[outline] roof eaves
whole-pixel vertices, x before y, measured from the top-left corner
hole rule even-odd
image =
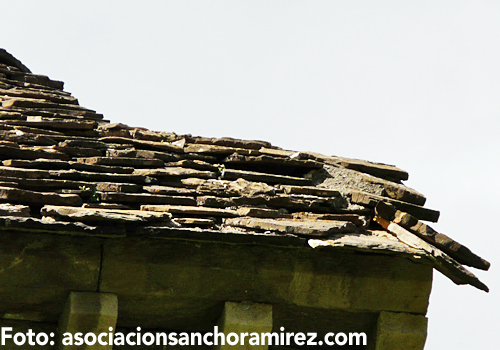
[[[121,123],[112,124],[96,111],[79,106],[78,100],[63,90],[63,83],[32,73],[3,49],[0,53],[0,156],[3,161],[0,174],[0,229],[115,238],[141,235],[156,239],[205,239],[228,242],[270,244],[323,246],[400,255],[416,261],[428,261],[455,282],[471,284],[483,290],[488,288],[463,267],[461,263],[484,269],[490,267],[488,263],[445,235],[437,233],[419,220],[437,222],[440,212],[424,207],[426,199],[422,194],[401,184],[409,174],[395,166],[309,152],[285,150],[262,141],[199,137],[130,127]],[[382,228],[395,237],[380,234]]]

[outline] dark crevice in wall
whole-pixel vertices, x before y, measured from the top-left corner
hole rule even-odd
[[[101,243],[100,248],[100,259],[99,272],[97,288],[96,292],[100,292],[102,279],[103,260],[104,256],[104,243]]]

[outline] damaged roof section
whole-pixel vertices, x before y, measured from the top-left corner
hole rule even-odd
[[[156,131],[110,123],[98,112],[80,106],[77,99],[63,89],[63,83],[32,73],[11,55],[0,51],[0,139],[0,229],[32,232],[97,236],[113,238],[142,235],[155,238],[197,239],[320,247],[328,249],[350,249],[371,253],[400,255],[433,266],[458,284],[470,284],[483,290],[488,288],[462,265],[487,270],[490,264],[447,236],[437,233],[421,221],[438,222],[439,211],[424,207],[426,197],[403,184],[409,173],[394,166],[315,153],[285,150],[263,141],[252,141],[229,138],[210,138]]]

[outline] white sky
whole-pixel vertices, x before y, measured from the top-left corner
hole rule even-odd
[[[2,2],[1,46],[25,63],[33,72],[66,82],[66,90],[74,94],[83,106],[96,110],[112,121],[154,129],[205,136],[227,136],[250,139],[262,139],[287,149],[305,150],[395,164],[411,173],[407,184],[428,196],[427,206],[441,211],[440,223],[431,226],[465,244],[492,263],[491,271],[478,274],[492,291],[487,294],[468,286],[457,286],[436,272],[429,310],[429,333],[426,350],[459,349],[491,349],[498,343],[500,299],[498,219],[500,132],[500,1],[198,1],[16,1]]]

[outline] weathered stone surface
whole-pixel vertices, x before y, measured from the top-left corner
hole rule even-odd
[[[95,182],[80,181],[66,180],[42,179],[32,178],[20,178],[12,177],[0,176],[0,180],[4,183],[15,183],[17,187],[24,189],[33,190],[38,190],[42,189],[44,190],[51,189],[55,190],[60,189],[79,189],[85,187],[91,189],[95,187]],[[9,187],[8,185],[3,187]]]
[[[142,149],[137,150],[134,148],[130,148],[126,149],[107,149],[107,157],[133,157],[151,159],[159,159],[165,162],[174,162],[180,159],[181,156],[179,154],[163,152],[147,150],[140,150]]]
[[[167,142],[159,142],[143,140],[131,139],[123,137],[108,136],[104,137],[98,139],[98,141],[109,143],[118,143],[131,144],[139,148],[152,149],[150,150],[169,151],[179,153],[183,153],[183,148],[173,143]]]
[[[273,197],[269,197],[267,204],[272,207],[283,208],[290,208],[290,209],[303,211],[305,210],[323,213],[335,213],[340,209],[348,209],[347,201],[342,197],[320,197],[304,195],[282,195],[280,194]]]
[[[171,220],[173,221],[173,222],[182,226],[201,226],[203,227],[212,226],[215,224],[214,220],[210,219],[202,218],[175,218]]]
[[[481,282],[476,276],[462,266],[462,265],[439,249],[426,242],[414,234],[395,223],[387,221],[379,216],[375,216],[375,220],[384,228],[396,236],[399,240],[412,247],[425,250],[428,255],[433,261],[435,263],[434,267],[457,284],[469,284],[477,288],[487,292],[489,291],[488,287]]]
[[[151,184],[155,183],[155,179],[144,175],[130,174],[124,174],[102,173],[84,171],[68,170],[62,170],[58,171],[49,171],[49,176],[44,172],[43,175],[38,175],[38,173],[31,173],[32,178],[36,176],[41,177],[48,177],[57,179],[78,180],[83,181],[106,182],[124,182],[128,183]],[[0,167],[0,175],[3,175],[3,169],[5,168]],[[37,172],[42,172],[42,170],[37,170]]]
[[[427,333],[427,320],[425,316],[405,313],[398,313],[382,311],[378,318],[375,335],[375,342],[370,342],[369,350],[398,350],[402,349],[409,350],[423,350],[425,344]]]
[[[402,185],[373,176],[356,171],[337,166],[325,165],[323,169],[312,171],[309,175],[314,183],[322,187],[334,189],[341,191],[345,191],[351,189],[370,193],[376,195],[383,196],[417,205],[423,206],[426,200],[425,196],[412,189]]]
[[[92,208],[111,209],[117,209],[132,210],[132,207],[128,205],[113,203],[85,203],[81,206],[84,208]]]
[[[103,115],[89,110],[72,110],[60,108],[18,108],[12,110],[22,110],[23,114],[27,116],[31,116],[49,118],[69,120],[87,120],[99,122],[110,122],[103,119]],[[64,131],[71,133],[71,128]],[[94,136],[97,136],[96,133],[93,133]]]
[[[322,163],[317,162],[312,160],[303,160],[279,157],[274,157],[266,155],[254,156],[247,156],[235,153],[224,159],[224,164],[256,164],[260,166],[264,165],[265,166],[288,167],[293,168],[299,168],[318,169],[322,167]]]
[[[416,264],[408,259],[382,254],[360,254],[344,250],[333,252],[327,249],[312,250],[308,247],[287,247],[265,244],[266,237],[271,241],[286,240],[288,236],[211,233],[202,230],[197,237],[208,235],[212,241],[188,242],[184,239],[168,239],[172,237],[188,237],[192,229],[169,228],[162,238],[148,239],[105,240],[101,281],[101,291],[115,293],[120,296],[120,319],[124,327],[136,327],[138,323],[144,328],[179,329],[190,331],[212,330],[215,322],[221,311],[221,305],[228,300],[249,300],[285,307],[294,307],[315,317],[317,327],[333,317],[336,311],[343,310],[350,313],[375,312],[387,310],[425,314],[431,285],[432,268],[428,265]],[[253,239],[260,238],[261,244],[226,244],[227,240],[237,239]],[[325,318],[318,324],[318,317],[323,308]],[[220,235],[222,243],[214,243],[214,235]]]
[[[390,252],[391,254],[398,255],[422,264],[432,265],[431,261],[424,250],[412,247],[400,242],[394,237],[389,234],[385,231],[373,231],[373,234],[369,235],[351,235],[339,234],[329,237],[329,239],[308,239],[308,245],[313,248],[327,247],[324,249],[350,249],[355,251],[368,252]]]
[[[33,134],[50,136],[52,138],[57,139],[54,137],[67,137],[62,132],[37,128],[25,126],[6,125],[4,125],[6,124],[0,125],[0,128],[6,128],[10,130],[11,129],[16,131],[20,131],[26,133]]]
[[[203,194],[211,194],[224,197],[229,196],[245,196],[249,197],[257,195],[275,195],[275,188],[264,183],[260,182],[252,182],[240,178],[235,181],[209,180],[198,186],[197,191]]]
[[[1,203],[0,206],[0,216],[19,216],[26,217],[30,216],[30,210],[29,206],[23,205],[14,205],[7,203]]]
[[[178,187],[163,186],[159,186],[156,185],[152,186],[144,186],[143,189],[148,192],[153,194],[168,195],[182,195],[193,196],[197,194],[197,191],[194,189]]]
[[[239,148],[223,146],[207,144],[186,144],[184,148],[184,152],[189,153],[202,153],[222,155],[227,154],[237,153],[245,155],[259,155],[259,151],[254,149]]]
[[[181,179],[178,181],[182,184],[179,186],[185,186],[188,188],[195,188],[195,189],[206,181],[206,180],[201,179],[197,178],[184,178],[186,179]]]
[[[169,187],[192,189],[196,190],[197,187],[202,184],[206,181],[205,179],[193,178],[170,178],[166,177],[164,178],[158,178],[157,181],[158,185]]]
[[[103,156],[105,152],[105,150],[95,148],[75,147],[68,147],[70,146],[65,147],[55,146],[54,148],[59,151],[72,157],[90,157]]]
[[[10,73],[12,70],[17,71],[25,73],[32,73],[28,67],[27,67],[18,59],[4,49],[2,49],[4,48],[0,49],[0,60],[2,63],[2,71],[4,68],[7,72],[5,73]]]
[[[485,270],[489,270],[490,263],[475,254],[466,247],[443,234],[437,232],[429,226],[421,222],[410,214],[397,210],[382,202],[379,202],[375,209],[377,214],[386,220],[393,222],[412,232],[427,242],[442,250],[451,257],[459,262],[459,263]]]
[[[228,336],[230,333],[239,334],[245,333],[250,334],[254,332],[258,334],[269,333],[273,330],[273,318],[272,305],[248,303],[226,302],[222,313],[217,325],[222,333]],[[267,350],[269,344],[265,343],[257,346],[251,346],[247,339],[243,344],[236,344],[236,350]],[[214,350],[234,350],[232,345],[227,344],[214,346]]]
[[[133,193],[138,192],[141,190],[141,186],[136,184],[122,183],[100,182],[101,183],[96,183],[95,188],[97,191],[108,192],[124,192]]]
[[[384,197],[379,196],[364,192],[353,190],[347,190],[346,193],[350,195],[353,203],[365,205],[372,207],[376,206],[378,202],[383,201],[387,202],[404,211],[410,213],[419,219],[433,222],[437,222],[440,214],[438,211],[433,210],[429,209],[419,206],[396,200],[390,198]]]
[[[136,158],[124,157],[91,157],[89,158],[78,158],[76,162],[96,165],[119,166],[133,167],[136,168],[158,168],[164,166],[164,161],[157,159]]]
[[[38,191],[43,190],[49,190],[74,189],[79,189],[85,187],[91,189],[95,186],[93,182],[92,182],[65,180],[41,179],[33,179],[27,178],[25,179],[17,179],[18,185],[19,188]]]
[[[31,217],[0,216],[0,230],[19,233],[46,233],[64,235],[94,237],[114,237],[112,238],[123,237],[127,234],[128,225],[92,226],[79,222],[71,222],[57,221],[50,217],[45,217],[44,219],[40,219]]]
[[[273,156],[277,156],[282,157],[289,158],[295,155],[299,155],[300,153],[294,151],[270,148],[266,148],[264,147],[259,150],[261,154]]]
[[[227,137],[219,138],[191,137],[188,141],[189,143],[198,144],[206,144],[223,146],[237,148],[255,149],[259,149],[263,147],[271,147],[271,144],[269,142],[256,140],[241,140]]]
[[[236,210],[240,216],[245,216],[261,218],[277,218],[281,216],[282,212],[278,210],[262,208],[252,207],[240,207]]]
[[[207,216],[216,216],[231,217],[238,216],[238,212],[234,210],[211,208],[206,207],[175,205],[141,205],[141,210],[148,211],[152,211],[165,212],[177,214],[189,214]]]
[[[26,159],[33,160],[42,158],[49,159],[61,159],[65,160],[69,159],[68,155],[64,153],[58,151],[52,148],[32,147],[25,147],[21,148],[15,147],[9,147],[4,144],[0,146],[0,159]]]
[[[68,163],[72,169],[81,170],[81,171],[90,172],[114,173],[119,174],[132,174],[135,168],[131,167],[115,166],[99,165],[89,164],[77,162],[70,161]]]
[[[126,148],[122,149],[121,148],[117,149],[110,147],[110,148],[106,150],[106,156],[109,157],[137,157],[136,152],[137,154],[137,150],[132,146],[134,145],[130,145],[130,148]],[[150,151],[148,152],[152,152],[154,151]],[[153,158],[155,157],[150,157]]]
[[[78,195],[64,194],[59,194],[48,192],[37,192],[15,188],[0,187],[0,200],[5,201],[16,203],[35,204],[43,205],[44,204],[62,205],[75,206],[82,206],[82,199]]]
[[[42,91],[34,89],[21,89],[16,87],[11,89],[0,89],[0,95],[7,96],[17,97],[21,97],[33,99],[39,99],[61,104],[69,104],[78,105],[78,101],[75,97],[71,96],[66,96]]]
[[[93,194],[93,190],[89,187],[83,187],[80,189],[58,189],[54,190],[55,193],[62,194],[74,194],[78,195],[83,199],[81,200],[86,200],[92,196]]]
[[[186,159],[196,160],[200,160],[206,162],[218,163],[218,158],[214,155],[203,154],[199,153],[186,153],[181,156]]]
[[[379,226],[372,221],[373,208],[382,196],[406,209],[423,205],[426,197],[399,184],[408,175],[403,170],[390,166],[349,159],[279,149],[266,142],[196,137],[130,127],[122,124],[111,124],[96,112],[77,105],[77,100],[68,93],[54,89],[59,85],[46,77],[7,68],[0,57],[0,94],[6,95],[0,102],[0,156],[5,166],[0,168],[0,183],[11,199],[29,191],[51,195],[70,194],[95,203],[80,207],[43,211],[44,219],[40,221],[38,208],[46,204],[47,198],[39,198],[39,203],[28,202],[33,217],[0,216],[0,227],[3,232],[72,235],[151,239],[154,245],[169,239],[165,249],[151,259],[146,255],[139,257],[141,266],[149,262],[146,276],[139,276],[134,283],[159,270],[161,278],[150,280],[130,299],[123,318],[131,325],[137,312],[158,318],[158,308],[166,308],[179,318],[197,308],[200,313],[220,307],[227,300],[259,300],[281,306],[286,304],[318,311],[322,308],[349,310],[369,315],[370,328],[379,309],[399,312],[408,307],[411,313],[425,313],[430,273],[429,265],[415,267],[418,255],[424,265],[434,259],[427,251],[399,242],[392,234],[388,240],[394,245],[369,242],[368,234],[378,235]],[[237,259],[247,260],[237,274],[239,292],[230,294],[231,284],[208,286],[207,279],[218,273],[220,255],[208,248],[209,258],[196,266],[196,254],[189,255],[187,271],[178,271],[179,280],[205,278],[205,289],[194,291],[187,288],[180,292],[184,301],[173,310],[168,304],[178,296],[180,286],[167,279],[176,273],[174,261],[185,251],[168,249],[180,241],[188,243],[198,250],[201,242],[221,242],[238,251]],[[314,250],[314,262],[300,251],[307,240],[296,235],[313,234],[327,234],[335,243],[335,255],[360,251],[373,244],[373,251],[403,256],[404,260],[394,259],[374,274],[371,266],[358,267],[365,256],[356,256],[350,266],[341,258],[322,271],[331,254],[323,254],[323,248]],[[132,211],[147,203],[182,207],[175,212],[145,212],[148,218],[158,215],[177,216],[173,221],[150,222]],[[265,229],[224,225],[226,217],[277,224],[277,233],[264,233]],[[327,226],[333,221],[345,221],[356,233],[331,234]],[[262,286],[258,274],[270,275],[270,284],[275,284],[286,276],[291,277],[278,288]],[[246,255],[245,249],[253,249],[256,244],[267,250],[255,259]],[[333,283],[317,276],[342,270]],[[288,260],[278,260],[279,245],[284,245]],[[322,293],[308,293],[319,284],[326,286]],[[390,298],[399,298],[402,292],[412,296],[394,303]],[[269,259],[270,264],[258,271],[261,259]],[[142,298],[155,302],[141,309]],[[409,220],[403,216],[393,219],[403,225]],[[190,267],[204,273],[189,275]],[[309,319],[307,312],[297,311],[303,319]],[[126,283],[120,275],[118,290]],[[74,157],[94,158],[74,162]],[[106,262],[102,261],[104,286]],[[409,307],[418,298],[418,308]],[[420,294],[412,294],[421,281],[419,290]],[[309,169],[317,169],[312,174],[304,175]],[[411,229],[417,230],[415,223],[409,223]],[[374,278],[373,286],[364,282]],[[231,269],[240,262],[232,260]],[[367,196],[352,191],[369,192]],[[193,292],[188,302],[183,298]],[[157,322],[155,327],[164,327],[163,323]],[[164,261],[171,265],[163,270]],[[358,273],[360,279],[349,279]],[[286,265],[283,271],[276,264]]]
[[[149,130],[141,128],[133,128],[129,130],[129,132],[131,137],[135,139],[142,140],[154,141],[159,142],[175,142],[183,139],[183,136],[178,135],[172,132],[158,131]]]
[[[41,234],[32,228],[24,231],[17,225],[14,217],[2,218],[0,227],[2,231],[0,238],[0,292],[2,296],[0,300],[0,313],[3,318],[36,320],[56,323],[69,292],[73,290],[84,291],[95,291],[98,287],[102,240],[90,237],[80,237],[49,234]],[[35,222],[35,219],[24,218],[17,218],[18,220]],[[57,223],[58,228],[63,229],[64,225]]]
[[[216,176],[215,172],[197,170],[193,169],[186,168],[172,167],[167,168],[155,169],[136,169],[133,174],[139,175],[159,177],[193,177],[204,178],[208,179],[217,177]]]
[[[38,98],[29,98],[21,97],[6,99],[3,100],[2,104],[4,108],[11,108],[13,107],[18,108],[29,109],[33,108],[54,109],[61,109],[71,111],[89,111],[96,112],[89,109],[79,106],[76,100],[70,96],[62,97],[60,94],[57,98],[61,99],[64,98],[66,101],[66,103],[61,103],[60,101],[56,103],[44,99]]]
[[[6,111],[2,108],[0,111],[0,120],[25,120],[27,119],[26,115],[23,115],[22,113],[10,111]]]
[[[0,138],[4,140],[16,143],[20,145],[25,145],[46,146],[51,146],[57,144],[57,142],[48,136],[28,133],[25,133],[19,130],[9,130],[0,134]]]
[[[98,149],[105,150],[109,147],[106,143],[101,142],[90,139],[74,139],[72,140],[66,140],[59,143],[58,145],[60,148],[71,147],[95,148]]]
[[[198,160],[185,159],[179,161],[166,163],[165,166],[168,167],[177,167],[190,168],[200,170],[206,170],[210,171],[217,172],[219,171],[219,167],[213,164],[204,161]]]
[[[52,169],[70,169],[70,162],[54,159],[43,159],[27,160],[11,159],[2,161],[3,165],[8,167],[23,168],[29,168],[49,170]]]
[[[107,154],[107,153],[113,151],[122,151],[127,152],[123,154],[117,155],[119,154],[112,155],[115,156],[132,157],[132,158],[136,157],[136,153],[132,153],[128,155],[126,153],[136,151],[133,145],[129,144],[115,143],[107,143],[106,155],[107,156],[111,156]],[[147,153],[152,152],[157,152],[155,151],[147,151]],[[159,152],[162,153],[164,152]]]
[[[224,208],[230,207],[237,206],[235,202],[235,197],[228,197],[206,196],[198,196],[197,199],[197,205],[201,207]],[[250,203],[244,205],[265,205],[266,200],[261,198],[257,199],[255,198],[249,199]],[[258,201],[258,204],[255,204],[255,201]]]
[[[170,222],[171,216],[169,213],[155,212],[149,212],[137,210],[104,209],[98,208],[80,208],[60,206],[44,206],[41,210],[41,214],[44,216],[48,216],[65,221],[77,221],[86,223],[103,224],[138,224],[156,222]]]
[[[317,196],[334,197],[341,195],[338,190],[334,190],[326,188],[321,188],[313,186],[296,186],[284,185],[279,187],[287,194],[304,194]]]
[[[98,126],[97,130],[100,136],[104,137],[105,136],[125,137],[126,138],[130,137],[130,130],[134,128],[122,123],[103,123]]]
[[[18,130],[25,133],[48,136],[55,139],[56,140],[57,137],[67,137],[62,132],[54,130],[50,130],[31,127],[27,126],[18,125],[14,125],[12,126],[7,126],[13,128],[14,130]]]
[[[180,196],[158,195],[154,194],[138,193],[131,193],[109,192],[105,192],[101,194],[101,200],[105,202],[122,203],[131,203],[140,204],[144,203],[153,204],[162,204],[185,205],[196,205],[196,201],[193,197]]]
[[[366,219],[365,219],[359,215],[355,214],[320,214],[305,212],[298,212],[288,215],[292,218],[298,220],[325,220],[342,221],[346,221],[351,222],[358,226],[362,226],[366,224]]]
[[[197,198],[198,206],[204,206],[222,208],[234,206],[268,206],[274,208],[284,208],[294,210],[305,210],[318,211],[322,213],[335,213],[341,210],[348,210],[346,200],[341,197],[335,197],[325,198],[310,196],[294,196],[280,195],[274,196],[260,195],[256,195],[251,197],[229,197],[201,196]]]
[[[153,226],[139,226],[135,228],[134,232],[136,236],[146,236],[155,240],[168,240],[173,239],[202,241],[205,242],[218,242],[226,244],[257,244],[281,246],[296,247],[303,247],[308,243],[305,238],[295,235],[270,232],[265,233],[261,232],[251,231],[241,228],[222,225],[217,225],[213,228],[191,227],[176,227],[152,225]],[[214,217],[207,217],[217,222],[222,220]]]
[[[232,218],[224,220],[226,225],[256,229],[276,231],[284,233],[305,235],[312,236],[326,236],[337,233],[351,233],[356,231],[356,227],[352,222],[338,221],[296,221],[284,219],[247,218]]]
[[[311,181],[308,179],[296,177],[263,173],[253,171],[249,171],[230,169],[225,169],[223,174],[222,179],[232,180],[236,180],[240,178],[251,181],[262,182],[274,184],[303,185],[310,185]]]
[[[198,193],[205,195],[213,195],[222,197],[226,197],[237,196],[237,193],[229,193],[228,189],[230,181],[224,180],[211,180],[213,181],[207,180],[209,181],[203,181],[196,189]]]
[[[245,179],[240,178],[235,181],[229,182],[228,185],[228,192],[235,193],[241,196],[249,197],[259,195],[275,195],[275,188],[266,184],[262,182],[254,182],[245,180]]]
[[[34,89],[50,91],[56,91],[54,87],[49,86],[25,81],[28,79],[26,76],[19,75],[14,77],[11,71],[5,77],[1,77],[0,80],[9,84],[9,87],[16,86],[18,87]],[[61,82],[57,82],[59,87],[62,89],[63,83]],[[51,85],[55,85],[56,81],[51,81]]]
[[[95,128],[97,124],[95,121],[91,121],[70,119],[51,118],[47,117],[33,116],[28,116],[26,120],[17,120],[1,121],[0,123],[7,123],[10,125],[17,125],[33,127],[42,127],[51,129],[62,130],[70,129],[77,130],[91,130]]]
[[[140,158],[144,158],[151,159],[153,158],[160,159],[165,162],[170,162],[178,160],[181,156],[181,155],[174,153],[170,153],[157,151],[145,150],[138,149],[136,152],[136,156]]]
[[[67,333],[74,335],[79,332],[84,335],[88,333],[93,333],[96,337],[102,333],[114,333],[118,317],[118,299],[116,295],[109,293],[99,293],[77,292],[71,291],[58,323],[59,337],[59,350],[113,350],[113,345],[107,336],[105,341],[106,345],[97,342],[93,345],[84,344],[80,346],[74,345],[63,345],[63,335]]]
[[[252,197],[227,197],[205,196],[201,196],[197,197],[197,202],[198,206],[202,206],[218,208],[224,208],[236,206],[259,206],[266,205],[269,201],[269,197],[260,195]]]
[[[392,165],[370,162],[362,160],[346,158],[335,156],[325,156],[317,153],[309,152],[301,152],[303,156],[321,161],[327,164],[335,165],[365,173],[378,177],[394,181],[402,181],[407,180],[409,176],[407,172]]]
[[[43,75],[33,74],[23,65],[20,62],[17,67],[21,67],[19,72],[17,71],[13,71],[9,69],[8,74],[8,78],[11,82],[15,80],[19,81],[19,86],[30,88],[35,88],[43,90],[50,90],[54,89],[61,90],[63,89],[64,83],[60,81],[51,80],[47,76]]]

